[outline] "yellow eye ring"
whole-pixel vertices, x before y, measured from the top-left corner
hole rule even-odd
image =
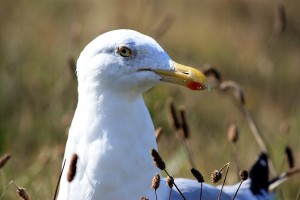
[[[120,46],[117,50],[117,53],[123,57],[130,57],[133,53],[133,52],[130,48],[123,46],[121,48]]]

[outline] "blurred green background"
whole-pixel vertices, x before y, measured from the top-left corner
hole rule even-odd
[[[0,195],[11,180],[28,190],[33,199],[52,199],[60,170],[67,133],[77,101],[77,83],[70,68],[70,62],[76,60],[84,46],[101,33],[120,28],[133,29],[154,37],[176,62],[202,68],[207,62],[219,69],[224,80],[232,80],[240,84],[245,93],[247,106],[270,147],[272,159],[278,174],[288,168],[285,160],[284,149],[288,145],[292,148],[296,163],[299,167],[300,143],[300,86],[300,1],[222,0],[169,0],[163,1],[155,0],[103,1],[58,0],[22,1],[0,0],[0,157],[5,153],[12,153],[12,158],[0,172]],[[209,182],[210,172],[228,162],[232,163],[229,174],[228,183],[236,182],[234,159],[232,155],[232,145],[227,139],[227,128],[230,123],[236,123],[239,129],[240,137],[236,145],[241,168],[249,169],[260,150],[250,131],[248,124],[232,96],[213,90],[209,92],[193,92],[177,86],[166,84],[162,84],[147,92],[144,96],[156,127],[162,126],[165,130],[159,142],[159,149],[173,175],[190,177],[188,160],[167,121],[167,102],[171,97],[178,107],[185,106],[191,133],[190,147],[196,160],[197,168],[203,173],[205,180]],[[278,191],[278,199],[295,199],[300,183],[298,174],[282,185]],[[16,199],[15,189],[9,186],[3,199]]]

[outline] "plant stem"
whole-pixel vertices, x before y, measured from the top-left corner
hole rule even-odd
[[[60,173],[58,181],[56,187],[54,195],[53,200],[55,200],[57,195],[59,185],[61,178],[65,165],[66,159],[64,159],[64,162]]]
[[[234,200],[243,182],[244,181],[241,181],[238,187],[232,200]]]
[[[225,164],[219,171],[221,172],[225,167],[227,167],[226,170],[226,172],[222,185],[218,198],[218,200],[222,199],[221,198],[222,191],[226,180],[229,168],[230,163]]]
[[[186,198],[185,197],[177,186],[174,180],[174,186],[175,186],[177,190],[180,194],[184,200],[186,200]],[[166,171],[168,170],[164,169],[165,173],[169,176],[172,176]]]

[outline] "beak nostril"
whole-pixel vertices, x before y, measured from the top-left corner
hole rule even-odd
[[[153,71],[149,68],[141,68],[143,69],[139,69],[136,71]]]

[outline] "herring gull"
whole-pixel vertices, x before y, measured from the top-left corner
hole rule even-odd
[[[117,200],[121,199],[132,200],[137,200],[144,196],[152,200],[156,198],[150,182],[155,174],[159,171],[154,164],[149,152],[152,148],[157,149],[154,127],[149,113],[145,105],[142,94],[160,82],[169,82],[184,86],[194,90],[203,90],[209,87],[206,77],[198,70],[174,62],[154,39],[133,30],[115,30],[100,35],[84,48],[77,62],[78,92],[78,103],[70,129],[64,155],[65,165],[69,166],[72,155],[77,154],[79,158],[75,177],[70,184],[66,178],[68,171],[66,167],[63,172],[57,200]],[[174,179],[188,200],[199,199],[199,185],[196,181],[187,179]],[[204,183],[202,200],[208,200],[218,199],[219,188]],[[161,179],[161,186],[157,189],[158,199],[163,200],[169,199],[169,189],[165,183],[165,179]],[[229,185],[229,189],[225,188],[221,200],[233,199]],[[182,199],[175,189],[172,193],[172,200]],[[236,199],[254,199],[241,195]],[[250,191],[248,186],[247,191]]]

